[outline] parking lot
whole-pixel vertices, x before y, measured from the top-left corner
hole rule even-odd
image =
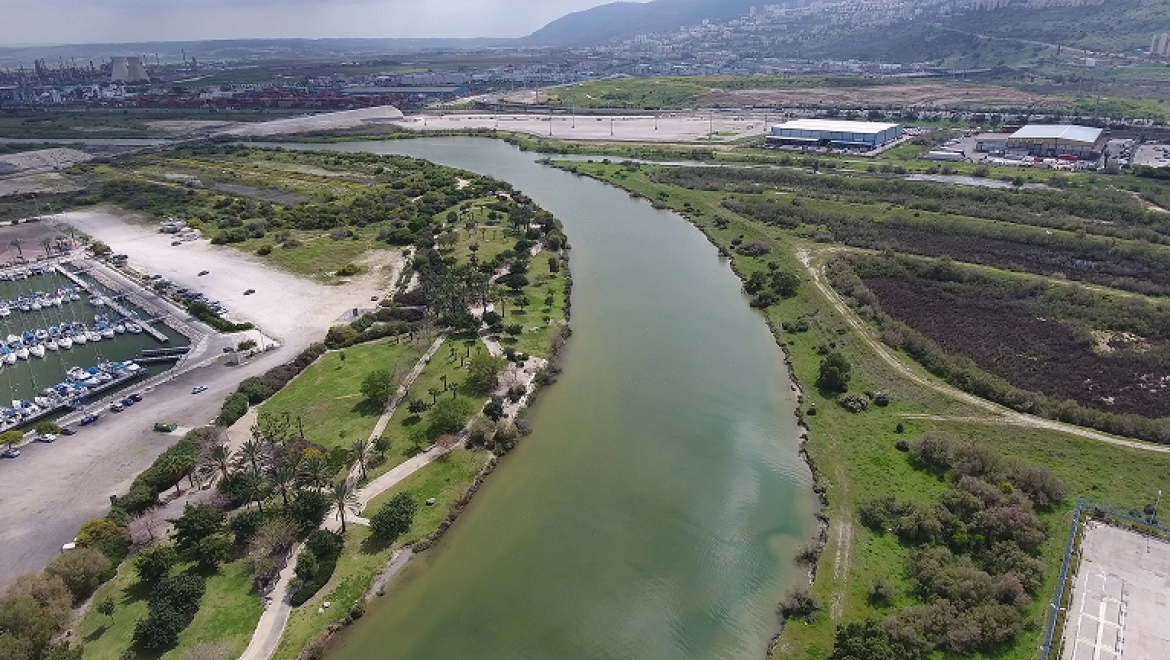
[[[1154,144],[1144,144],[1137,147],[1134,154],[1132,162],[1133,165],[1143,165],[1155,167],[1165,167],[1170,166],[1170,145]]]
[[[1087,522],[1081,545],[1082,558],[1073,587],[1073,598],[1065,619],[1061,660],[1164,660],[1170,657],[1170,543],[1129,530],[1094,521]]]

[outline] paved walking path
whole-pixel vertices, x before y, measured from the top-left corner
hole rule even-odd
[[[295,559],[304,544],[298,544],[290,555],[290,560],[281,572],[249,645],[239,660],[267,660],[271,658],[278,646],[291,613],[292,606],[289,600],[292,594],[290,586],[295,573]],[[372,481],[358,492],[359,510],[375,497],[452,449],[436,446],[423,453],[415,456]],[[394,412],[405,398],[410,387],[449,335],[445,332],[440,334],[432,345],[406,376],[370,435],[368,442],[372,442],[381,435]],[[340,522],[336,515],[336,510],[331,510],[323,526],[334,531],[340,529]],[[368,525],[368,520],[350,515],[346,522]],[[348,478],[357,479],[352,472]]]

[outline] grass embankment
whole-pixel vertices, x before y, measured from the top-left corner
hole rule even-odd
[[[352,523],[348,527],[345,545],[332,578],[315,596],[292,612],[280,644],[274,656],[275,660],[293,660],[310,643],[326,631],[329,625],[342,618],[361,597],[395,551],[427,536],[434,531],[465,492],[487,460],[488,454],[484,452],[471,452],[460,448],[416,472],[391,489],[371,501],[362,515],[370,516],[399,492],[410,492],[419,505],[410,530],[391,544],[379,543],[370,538],[368,528]],[[332,607],[323,615],[317,615],[317,609],[329,601]],[[429,507],[424,504],[428,498],[435,498],[435,503]]]
[[[910,549],[891,534],[876,536],[857,521],[857,507],[867,500],[891,494],[902,501],[926,502],[935,498],[945,486],[932,474],[912,468],[907,455],[894,449],[896,440],[913,438],[927,431],[941,431],[1049,469],[1068,486],[1073,496],[1055,509],[1040,516],[1049,537],[1039,556],[1046,565],[1045,581],[1026,613],[1025,632],[995,654],[998,659],[1033,659],[1046,621],[1048,601],[1058,574],[1074,497],[1083,494],[1121,507],[1141,509],[1170,468],[1170,455],[1115,446],[1065,433],[967,421],[972,417],[988,419],[986,411],[912,382],[884,362],[815,288],[795,254],[798,249],[812,250],[817,265],[825,259],[824,246],[806,241],[786,230],[740,218],[721,206],[722,193],[691,190],[654,183],[642,172],[632,172],[611,164],[574,164],[579,170],[691,215],[693,222],[728,253],[734,254],[733,239],[764,240],[773,246],[772,254],[759,258],[733,255],[733,266],[745,279],[771,262],[803,279],[798,294],[764,310],[791,359],[793,373],[805,389],[804,409],[816,405],[817,415],[805,417],[811,432],[807,447],[829,501],[823,512],[831,522],[827,542],[818,564],[813,591],[826,608],[811,624],[796,620],[786,625],[772,657],[825,658],[831,652],[836,625],[871,617],[880,618],[915,603],[905,566]],[[819,349],[829,346],[843,353],[853,366],[851,392],[880,391],[889,394],[891,405],[854,415],[837,405],[835,395],[814,388],[821,360]],[[878,576],[887,576],[898,593],[888,604],[876,605],[869,600],[869,588]],[[808,321],[808,332],[781,331],[781,324],[801,319]],[[900,361],[920,376],[925,372],[903,354]],[[900,422],[905,432],[895,432]]]
[[[174,135],[174,131],[170,131],[152,122],[212,121],[219,122],[237,122],[266,121],[279,118],[290,113],[219,113],[197,112],[186,113],[135,111],[39,112],[10,112],[0,117],[0,136],[10,138],[75,140],[101,138],[159,138]]]
[[[261,411],[278,415],[288,414],[297,426],[302,425],[307,439],[328,449],[339,448],[348,449],[354,440],[367,440],[384,408],[384,402],[367,401],[361,392],[362,381],[371,371],[384,368],[403,377],[412,369],[430,342],[431,338],[420,338],[412,343],[403,338],[399,344],[389,339],[326,353],[287,386],[261,406]],[[392,446],[379,470],[389,469],[407,459],[407,444],[398,441]]]
[[[157,657],[168,659],[182,659],[198,647],[212,646],[223,653],[223,657],[238,657],[247,646],[263,611],[261,599],[251,591],[253,575],[251,563],[247,558],[223,565],[207,579],[206,590],[200,602],[199,610],[192,622],[179,636],[178,646]],[[122,564],[116,577],[102,587],[94,597],[94,604],[108,597],[114,601],[116,608],[112,617],[100,614],[95,607],[90,607],[76,629],[84,641],[84,659],[89,660],[121,660],[131,645],[134,628],[138,621],[146,616],[149,587],[139,582],[131,560]],[[182,565],[173,574],[195,569]]]

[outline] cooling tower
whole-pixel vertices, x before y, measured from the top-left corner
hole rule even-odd
[[[130,82],[144,80],[149,80],[149,76],[146,72],[144,68],[140,57],[113,57],[111,62],[112,66],[112,73],[111,77],[112,81]]]

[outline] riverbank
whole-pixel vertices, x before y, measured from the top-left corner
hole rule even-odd
[[[806,447],[812,466],[819,473],[817,488],[828,499],[822,515],[826,525],[818,559],[808,568],[815,577],[811,592],[824,608],[810,624],[786,625],[771,650],[774,657],[790,657],[811,648],[830,649],[836,625],[873,615],[881,618],[914,603],[904,565],[908,549],[890,535],[877,535],[856,522],[860,504],[887,494],[903,500],[930,501],[943,487],[936,480],[913,470],[894,444],[931,431],[944,432],[1019,459],[1045,466],[1073,490],[1140,508],[1142,494],[1170,464],[1160,447],[1131,443],[1103,443],[1096,433],[1039,419],[1022,420],[937,381],[905,356],[882,352],[864,322],[853,315],[820,280],[821,269],[836,248],[796,238],[782,228],[749,221],[721,206],[722,194],[659,185],[640,173],[616,165],[563,163],[559,166],[604,181],[687,215],[727,256],[744,282],[763,267],[760,259],[735,254],[735,247],[755,240],[768,242],[773,250],[767,258],[801,279],[797,295],[770,305],[763,312],[790,357],[793,374],[800,383],[816,382],[822,351],[832,349],[844,354],[853,368],[848,390],[884,393],[890,404],[853,415],[837,404],[835,393],[804,387],[804,420],[810,431]],[[1051,543],[1040,552],[1047,571],[1037,599],[1027,610],[1028,629],[1004,650],[1004,658],[1031,658],[1048,608],[1043,597],[1050,593],[1060,566],[1059,543]],[[1062,529],[1071,505],[1068,500],[1040,517],[1050,529]],[[874,601],[868,592],[879,577],[887,578],[895,591],[890,601]]]

